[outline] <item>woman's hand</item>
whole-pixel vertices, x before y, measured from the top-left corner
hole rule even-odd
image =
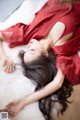
[[[2,45],[2,41],[0,39],[0,59],[2,60],[3,66],[4,71],[8,73],[14,72],[15,68],[15,65],[12,60],[8,57],[7,57],[5,53]]]
[[[12,60],[8,57],[3,57],[2,62],[3,66],[3,70],[8,73],[14,72],[15,68],[15,65]]]
[[[24,104],[22,100],[19,100],[15,101],[6,106],[7,113],[8,111],[11,116],[15,116],[24,108]]]

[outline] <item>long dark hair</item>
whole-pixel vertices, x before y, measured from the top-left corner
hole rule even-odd
[[[54,79],[55,76],[57,72],[57,69],[55,63],[56,59],[55,61],[55,56],[53,56],[53,54],[50,50],[49,55],[48,57],[43,55],[38,58],[38,59],[27,64],[25,64],[23,59],[24,53],[22,52],[19,54],[22,60],[22,65],[24,69],[24,75],[36,83],[36,87],[35,91],[37,91],[44,87],[47,84]],[[40,100],[39,101],[39,107],[44,116],[46,120],[53,120],[54,118],[53,114],[52,113],[53,109],[54,110],[55,103],[60,103],[62,107],[61,109],[61,113],[63,113],[66,109],[68,105],[67,106],[68,100],[67,101],[68,97],[70,97],[73,90],[72,86],[69,82],[69,81],[65,79],[63,84],[61,88],[52,94]]]

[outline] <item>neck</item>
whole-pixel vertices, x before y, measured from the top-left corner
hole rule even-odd
[[[49,38],[44,39],[40,40],[40,44],[42,45],[45,50],[49,51],[49,50],[53,44],[51,39]]]

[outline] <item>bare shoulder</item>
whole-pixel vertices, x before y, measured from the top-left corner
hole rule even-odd
[[[50,32],[50,34],[52,37],[54,41],[54,43],[60,38],[63,33],[65,29],[65,24],[61,22],[57,22],[53,27]]]
[[[67,42],[70,38],[71,36],[72,38],[73,33],[74,32],[72,32],[68,34],[67,34],[61,38],[60,38],[62,35],[65,29],[65,24],[61,22],[57,22],[53,27],[50,32],[51,37],[53,42],[53,46],[54,44],[56,46],[61,45]]]

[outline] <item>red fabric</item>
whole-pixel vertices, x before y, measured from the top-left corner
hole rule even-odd
[[[80,33],[79,31],[79,36],[78,36],[64,44],[65,45],[59,46],[53,46],[52,48],[54,51],[56,55],[56,63],[57,67],[60,67],[63,73],[64,75],[65,73],[66,78],[74,85],[80,84],[80,57],[77,52],[78,51],[80,50]]]
[[[71,82],[73,85],[80,84],[80,58],[77,53],[78,50],[80,50],[80,31],[79,27],[80,21],[80,4],[73,4],[75,5],[69,4],[56,4],[58,0],[49,0],[42,8],[39,12],[37,12],[34,19],[31,24],[27,25],[20,23],[17,24],[3,31],[1,31],[4,38],[7,42],[11,48],[14,47],[25,44],[29,44],[27,43],[33,38],[39,40],[46,36],[51,29],[54,25],[56,22],[60,21],[64,23],[65,25],[65,29],[63,35],[60,37],[62,37],[67,34],[71,32],[75,33],[74,34],[70,40],[65,44],[60,46],[53,46],[52,48],[56,55],[57,60],[56,62],[57,66],[61,68],[62,71]]]
[[[56,55],[57,61],[56,59],[56,63],[57,67],[60,67],[63,73],[64,74],[65,74],[67,79],[71,81],[70,82],[74,85],[80,84],[80,57],[77,53],[78,50],[79,52],[80,48],[80,14],[79,16],[80,12],[80,8],[79,10],[78,7],[80,7],[80,5],[76,6],[78,5],[75,5],[70,13],[65,16],[62,17],[59,21],[64,23],[65,24],[65,28],[64,32],[61,37],[67,34],[72,32],[74,33],[72,37],[63,45],[59,46],[53,46],[52,48],[54,51]],[[77,7],[77,10],[76,8]]]
[[[70,11],[71,11],[72,7],[72,5],[70,4],[60,5],[62,4],[57,4],[59,0],[49,0],[42,8],[39,12],[37,12],[34,19],[31,24],[27,25],[20,23],[19,23],[15,25],[10,28],[7,29],[3,31],[1,31],[3,36],[4,36],[4,38],[8,43],[10,48],[11,46],[11,48],[21,45],[26,44],[33,38],[35,38],[39,40],[45,36],[50,31],[53,26],[61,17],[65,15]]]

